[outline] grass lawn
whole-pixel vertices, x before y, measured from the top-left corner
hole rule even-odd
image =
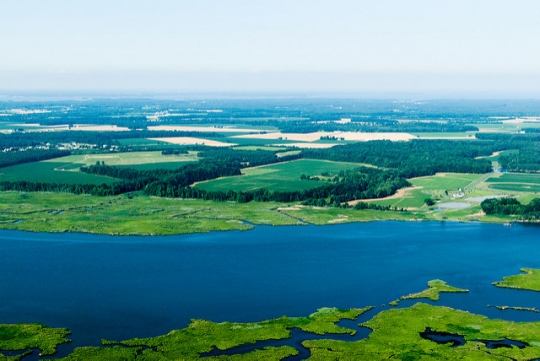
[[[227,177],[206,182],[200,183],[195,187],[210,191],[222,191],[226,192],[231,189],[237,191],[246,191],[264,188],[274,191],[289,191],[315,188],[323,184],[322,181],[306,180],[300,180],[302,174],[313,176],[319,176],[324,172],[331,174],[335,174],[342,170],[354,169],[361,165],[353,163],[334,162],[319,160],[302,159],[302,160],[271,165],[244,169],[242,176]]]

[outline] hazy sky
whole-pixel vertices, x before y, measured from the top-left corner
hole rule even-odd
[[[511,1],[487,0],[418,1],[305,0],[170,0],[106,0],[79,1],[67,0],[0,0],[0,88],[4,92],[11,90],[58,90],[211,91],[377,91],[502,92],[540,95],[540,0]]]

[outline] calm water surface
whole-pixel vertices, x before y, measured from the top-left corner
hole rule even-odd
[[[455,286],[470,289],[469,294],[443,294],[436,303],[500,318],[515,320],[540,320],[540,314],[487,308],[487,304],[532,307],[540,308],[540,293],[495,288],[490,284],[506,275],[517,274],[520,267],[540,268],[540,227],[528,225],[505,226],[473,223],[405,222],[373,222],[373,223],[326,226],[263,227],[244,232],[217,232],[205,234],[163,237],[119,237],[78,234],[52,234],[0,231],[0,323],[39,322],[55,327],[68,327],[72,332],[73,346],[99,345],[100,339],[122,339],[153,336],[186,326],[193,317],[219,321],[257,321],[282,315],[297,316],[307,315],[323,306],[347,308],[373,305],[379,307],[360,318],[367,319],[389,306],[381,306],[403,295],[424,289],[428,280],[440,278]],[[399,305],[405,307],[415,303],[407,300]]]

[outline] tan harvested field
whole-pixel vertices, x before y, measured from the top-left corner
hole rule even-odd
[[[501,122],[503,123],[512,124],[518,124],[528,122],[540,122],[540,118],[536,117],[525,117],[521,118],[517,118],[509,120],[505,120]]]
[[[360,202],[366,202],[381,201],[400,198],[406,195],[407,192],[410,191],[423,188],[424,187],[418,186],[414,186],[416,187],[409,187],[400,189],[393,195],[386,197],[382,198],[364,199],[350,201],[347,203],[351,206],[353,206]]]
[[[317,149],[321,149],[330,148],[334,146],[340,145],[341,144],[321,143],[311,143],[307,142],[309,143],[298,143],[278,144],[271,144],[276,146],[304,148]]]
[[[261,132],[265,130],[236,128],[232,127],[228,128],[224,127],[219,127],[221,128],[210,126],[205,127],[203,126],[167,126],[161,125],[159,126],[148,126],[147,129],[153,131],[183,131],[206,132],[212,132],[235,133],[239,133],[247,132],[245,133],[256,132]]]
[[[99,126],[95,125],[82,125],[76,124],[69,130],[78,131],[129,131],[129,128],[125,127],[118,127],[115,125],[103,125]]]
[[[380,140],[403,141],[407,141],[416,137],[408,133],[373,133],[351,132],[325,132],[301,133],[289,133],[273,132],[275,133],[255,134],[243,135],[232,137],[236,138],[272,139],[273,140],[279,139],[308,142],[313,142],[318,140],[322,137],[328,137],[326,136],[341,138],[348,141],[363,141]]]
[[[238,145],[231,143],[227,143],[216,141],[199,138],[189,137],[166,137],[164,138],[148,138],[151,140],[161,141],[173,144],[186,145],[192,145],[197,144],[216,147],[226,147]]]

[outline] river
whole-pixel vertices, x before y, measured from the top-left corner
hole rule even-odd
[[[159,335],[186,326],[192,318],[238,322],[257,321],[282,315],[303,316],[325,306],[343,308],[377,306],[367,317],[387,308],[388,303],[400,296],[425,289],[427,280],[439,278],[454,286],[471,290],[465,294],[443,294],[435,304],[446,305],[493,317],[522,321],[540,320],[540,313],[501,311],[487,305],[540,307],[540,293],[496,288],[490,284],[506,275],[519,273],[519,267],[540,268],[540,227],[533,225],[514,225],[510,227],[496,224],[437,222],[373,222],[324,226],[257,227],[253,230],[161,237],[126,237],[80,234],[55,234],[0,231],[0,323],[39,322],[55,327],[68,327],[72,332],[73,346],[99,345],[102,338],[118,340]],[[399,307],[407,307],[416,301],[402,301]],[[68,346],[62,345],[59,353],[66,353]]]

